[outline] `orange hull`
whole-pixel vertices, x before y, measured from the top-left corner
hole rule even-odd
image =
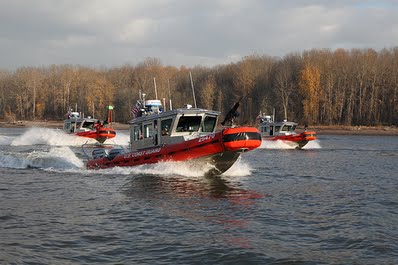
[[[259,140],[261,140],[261,136],[259,136],[259,132],[256,128],[248,127],[243,127],[239,128],[229,128],[223,130],[223,137],[224,145],[226,149],[232,151],[236,149],[246,148],[249,150],[255,149],[255,148],[259,147]]]
[[[302,148],[303,147],[310,141],[316,140],[316,132],[314,131],[308,131],[300,133],[289,135],[280,135],[276,136],[264,137],[264,139],[272,141],[276,141],[279,140],[291,142],[297,144],[299,148]]]
[[[101,127],[95,130],[83,132],[76,132],[75,135],[83,137],[90,138],[94,139],[101,143],[103,143],[108,139],[114,138],[116,136],[116,132],[113,128]]]
[[[253,150],[261,145],[261,136],[257,129],[252,127],[243,127],[239,128],[229,128],[217,133],[214,133],[194,139],[174,144],[153,147],[118,155],[112,158],[108,157],[104,157],[87,161],[87,168],[91,169],[106,168],[118,166],[133,166],[156,163],[163,161],[185,161],[193,159],[207,159],[212,162],[220,173],[225,172],[236,160],[242,152]]]

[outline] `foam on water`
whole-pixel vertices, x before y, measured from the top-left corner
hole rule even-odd
[[[249,164],[243,161],[240,157],[235,163],[232,167],[222,174],[223,176],[236,177],[242,177],[246,176],[251,175],[252,169]]]
[[[176,162],[169,161],[153,164],[149,164],[141,165],[133,167],[117,167],[105,169],[95,170],[89,170],[85,171],[85,173],[117,175],[153,175],[170,176],[180,175],[186,177],[192,178],[201,177],[215,167],[213,165],[207,164],[190,161]],[[251,169],[249,165],[240,159],[229,169],[229,170],[222,174],[222,176],[235,177],[239,177],[246,176],[251,174]]]
[[[92,172],[104,174],[110,174],[133,175],[145,174],[156,175],[181,175],[189,177],[198,177],[202,176],[214,167],[208,164],[187,162],[174,162],[170,161],[168,162],[164,162],[153,164],[148,164],[131,167],[116,167],[107,169],[95,170],[91,170]]]
[[[74,135],[67,134],[63,131],[58,129],[40,128],[31,128],[21,135],[16,137],[11,141],[10,145],[14,146],[31,145],[39,145],[62,146],[79,146],[83,144],[87,141],[91,143],[95,143],[96,141],[92,139],[82,137],[78,137]]]
[[[47,151],[33,151],[29,153],[7,153],[9,154],[0,153],[0,167],[15,168],[28,168],[55,169],[53,168],[60,169],[82,168],[84,165],[81,159],[76,156],[74,152],[67,147],[55,147]]]
[[[17,156],[12,155],[8,155],[0,153],[0,167],[3,168],[27,168],[26,162],[24,158],[21,158]]]
[[[95,144],[97,141],[93,139],[68,134],[63,131],[58,129],[42,128],[31,128],[21,135],[16,137],[2,136],[0,139],[0,145],[22,146],[31,145],[39,145],[62,146],[80,146],[85,143]],[[129,134],[117,132],[117,134],[115,138],[107,140],[105,143],[111,143],[121,145],[128,145],[129,141]]]
[[[318,149],[322,148],[318,139],[316,139],[316,140],[308,142],[307,145],[304,146],[303,149]]]
[[[261,146],[258,148],[267,149],[295,149],[296,147],[296,145],[289,144],[288,142],[280,140],[273,141],[269,141],[263,140]],[[301,149],[319,149],[321,148],[318,138],[317,140],[310,141]]]
[[[295,147],[286,143],[286,142],[280,140],[272,141],[267,141],[263,140],[261,146],[258,148],[267,149],[295,149]]]
[[[13,140],[15,137],[0,135],[0,145],[10,145],[10,144]]]

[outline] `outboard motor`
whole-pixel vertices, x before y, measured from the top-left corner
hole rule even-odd
[[[108,156],[109,160],[111,160],[116,157],[116,156],[120,154],[124,154],[125,153],[124,149],[120,148],[116,148],[114,149],[113,149],[110,151]]]
[[[97,159],[107,157],[108,155],[106,151],[107,150],[101,149],[96,149],[92,151],[92,155],[93,159]]]

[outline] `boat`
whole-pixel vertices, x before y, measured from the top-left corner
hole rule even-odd
[[[260,124],[258,128],[262,136],[262,138],[265,142],[270,141],[277,141],[279,140],[289,145],[298,149],[302,148],[310,141],[316,140],[316,131],[308,131],[307,126],[305,126],[304,131],[300,133],[296,132],[297,123],[285,120],[278,122],[274,122],[273,115],[262,115],[261,112],[259,116]]]
[[[93,149],[90,157],[87,154],[83,145],[83,151],[88,156],[87,169],[101,169],[115,167],[131,167],[146,164],[151,164],[166,161],[188,161],[209,164],[213,167],[208,173],[214,175],[220,175],[226,171],[234,164],[241,154],[261,146],[261,135],[256,127],[236,127],[233,121],[235,116],[229,113],[222,123],[229,125],[216,132],[216,129],[221,112],[193,107],[188,104],[181,108],[164,111],[160,100],[146,100],[140,96],[141,100],[138,100],[136,106],[132,108],[132,113],[137,116],[130,122],[130,143],[127,151],[122,147],[115,147],[110,150],[106,148]]]
[[[116,135],[116,131],[111,127],[112,117],[112,112],[113,107],[109,105],[108,110],[108,117],[105,121],[101,122],[101,120],[90,117],[81,117],[81,113],[74,111],[75,112],[70,111],[67,116],[64,122],[63,130],[67,133],[82,137],[90,138],[95,140],[102,144],[108,139],[114,138]]]

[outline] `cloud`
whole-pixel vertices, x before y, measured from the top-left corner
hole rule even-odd
[[[122,42],[133,43],[142,43],[149,39],[151,35],[156,34],[156,28],[157,26],[156,21],[146,18],[134,20],[125,25],[123,28],[120,33],[119,40]]]
[[[133,0],[84,0],[55,1],[49,0],[6,0],[0,2],[0,68],[13,69],[20,66],[37,66],[49,64],[78,64],[92,66],[114,66],[128,63],[135,64],[147,57],[158,57],[164,64],[177,66],[184,65],[193,66],[198,64],[210,66],[238,60],[242,57],[253,53],[279,56],[314,48],[368,48],[380,49],[396,45],[398,40],[398,4],[394,1],[328,1],[301,0],[295,1],[236,0],[204,0],[200,1],[154,0],[143,1]]]

